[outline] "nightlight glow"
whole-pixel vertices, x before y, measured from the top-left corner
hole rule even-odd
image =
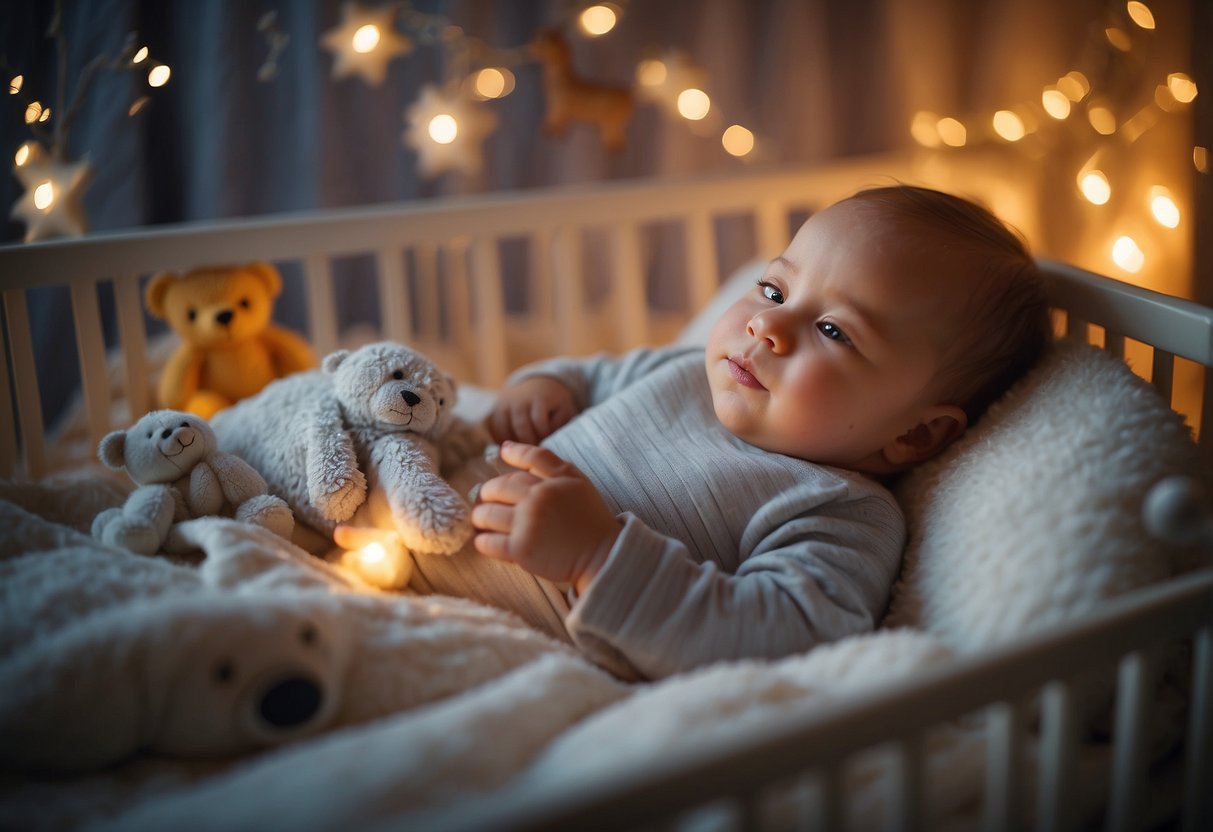
[[[1087,114],[1089,122],[1094,130],[1101,135],[1107,136],[1115,133],[1117,128],[1116,118],[1110,109],[1102,105],[1095,105],[1090,107]]]
[[[55,189],[53,183],[49,180],[42,183],[35,188],[33,198],[35,208],[43,211],[47,211],[53,206],[55,199]]]
[[[367,24],[358,28],[355,32],[352,38],[352,46],[355,51],[361,54],[365,54],[374,50],[379,43],[381,38],[380,32],[377,26],[373,24]]]
[[[474,88],[477,95],[485,99],[497,99],[503,97],[514,89],[514,76],[509,71],[493,67],[481,69],[475,76]]]
[[[141,63],[149,57],[149,48],[143,45],[134,55],[131,60],[132,65]]]
[[[170,77],[171,73],[170,67],[166,65],[157,65],[150,70],[148,74],[148,82],[151,87],[160,87],[167,83]]]
[[[940,139],[950,147],[963,147],[967,141],[967,130],[962,122],[954,118],[948,117],[939,120],[936,126]]]
[[[18,167],[24,166],[29,160],[31,153],[31,148],[29,143],[23,143],[18,149],[14,157],[15,165]]]
[[[725,150],[733,156],[740,157],[747,155],[753,150],[755,142],[753,133],[742,125],[734,124],[725,130],[722,136],[722,144]]]
[[[1071,109],[1070,99],[1059,89],[1051,87],[1043,91],[1041,100],[1045,110],[1053,119],[1063,120],[1069,116]]]
[[[1128,236],[1121,236],[1114,243],[1112,247],[1112,259],[1115,264],[1126,271],[1133,273],[1139,272],[1143,266],[1145,261],[1144,254],[1134,239]]]
[[[428,126],[428,133],[432,140],[440,144],[450,144],[455,140],[458,134],[458,124],[454,117],[449,114],[439,114],[432,118]]]
[[[1184,73],[1170,73],[1167,78],[1167,87],[1175,100],[1181,103],[1189,103],[1195,99],[1198,91],[1197,86],[1191,77]]]
[[[618,18],[615,10],[606,5],[597,4],[586,8],[580,16],[579,21],[581,27],[584,32],[592,37],[600,36],[609,32],[615,27]]]
[[[710,110],[711,103],[709,97],[704,91],[694,88],[682,90],[678,97],[677,104],[679,113],[688,120],[697,121],[705,118]]]
[[[1009,110],[999,110],[994,115],[992,121],[995,132],[1006,141],[1015,142],[1023,138],[1026,132],[1023,120],[1015,113]]]
[[[1101,170],[1091,170],[1082,175],[1079,182],[1079,187],[1084,197],[1094,205],[1104,205],[1109,201],[1111,194],[1111,188],[1106,176]]]
[[[1176,228],[1180,222],[1180,212],[1178,206],[1171,195],[1168,189],[1162,186],[1153,186],[1150,191],[1150,210],[1157,222],[1167,228]]]

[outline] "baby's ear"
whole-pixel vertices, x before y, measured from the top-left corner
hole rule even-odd
[[[885,461],[899,470],[926,461],[941,452],[954,441],[964,434],[967,427],[967,417],[963,409],[953,405],[935,405],[928,409],[920,423],[885,446],[883,453]]]
[[[108,467],[115,470],[122,470],[125,466],[124,452],[126,431],[115,431],[106,435],[99,444],[98,451],[99,459]]]
[[[347,350],[337,350],[325,356],[322,362],[322,370],[326,373],[331,374],[335,373],[340,364],[352,353]]]

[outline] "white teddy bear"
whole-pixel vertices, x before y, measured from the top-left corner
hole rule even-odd
[[[339,523],[387,528],[395,527],[404,546],[413,551],[445,554],[459,550],[472,534],[469,504],[443,477],[485,448],[487,434],[453,414],[457,385],[423,354],[395,342],[378,342],[351,351],[340,350],[325,357],[319,372],[296,374],[273,382],[256,395],[216,414],[213,423],[222,447],[248,460],[287,501],[302,522],[331,536]]]
[[[111,546],[151,555],[163,548],[173,553],[188,549],[172,535],[173,523],[197,517],[226,514],[238,520],[261,525],[289,539],[295,521],[284,500],[269,494],[265,480],[244,460],[218,449],[218,441],[208,422],[195,415],[175,410],[159,410],[145,414],[130,430],[110,432],[99,444],[98,455],[103,463],[114,470],[125,470],[138,485],[122,508],[111,508],[98,514],[92,525],[93,537]]]

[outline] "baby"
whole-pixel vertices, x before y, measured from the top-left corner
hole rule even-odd
[[[727,658],[784,656],[876,626],[885,608],[905,544],[904,520],[883,481],[937,454],[960,435],[1042,353],[1051,333],[1043,281],[1023,243],[988,211],[966,200],[929,189],[896,186],[863,191],[812,216],[749,292],[718,319],[704,348],[639,349],[621,358],[555,359],[516,372],[486,422],[507,464],[517,469],[484,482],[473,511],[476,550],[551,581],[571,584],[574,598],[563,623],[573,641],[589,658],[625,678],[655,678]]]

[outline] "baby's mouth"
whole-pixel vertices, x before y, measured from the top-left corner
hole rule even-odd
[[[736,382],[751,389],[762,390],[766,389],[753,373],[753,366],[742,357],[726,359],[729,373]]]

